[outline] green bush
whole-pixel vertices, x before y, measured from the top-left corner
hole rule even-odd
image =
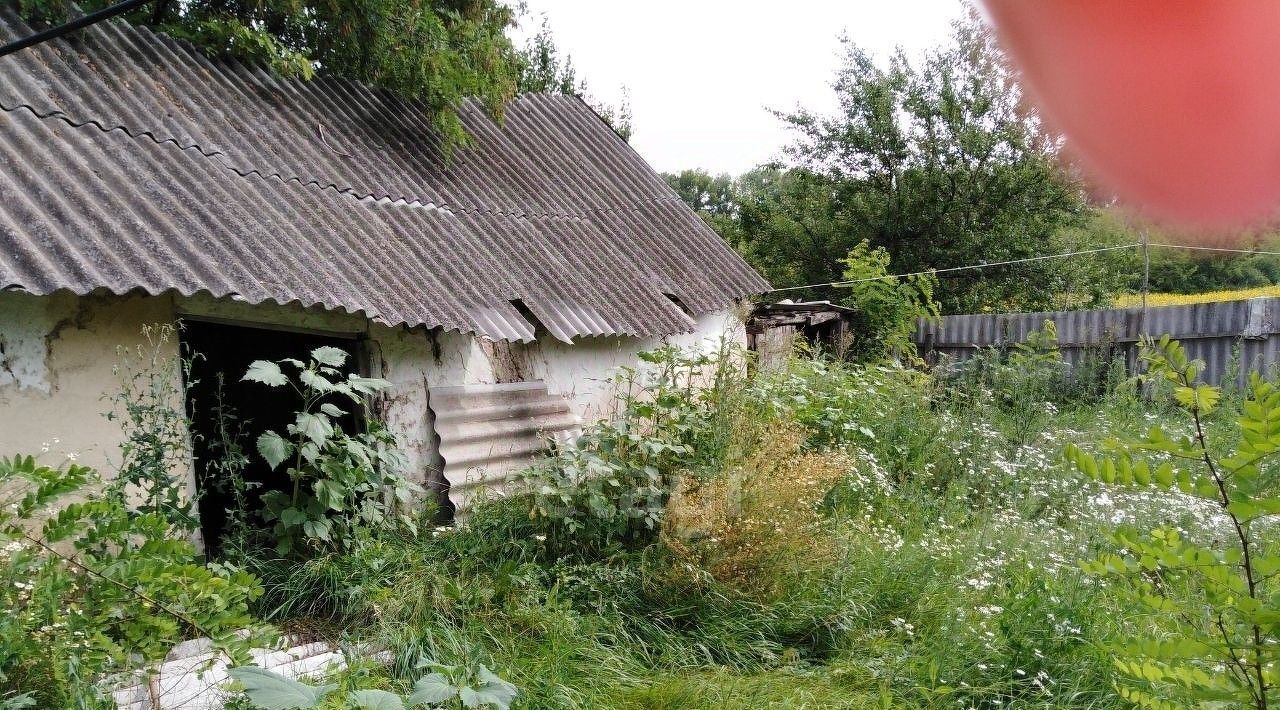
[[[727,423],[745,366],[740,352],[724,346],[717,357],[667,347],[640,354],[641,368],[623,367],[610,383],[617,393],[615,417],[588,427],[572,444],[557,446],[551,457],[521,474],[521,483],[532,497],[532,514],[549,549],[592,555],[615,545],[641,546],[655,539],[668,497],[680,475],[714,469],[723,458],[731,434]]]
[[[276,362],[261,360],[253,362],[242,378],[276,388],[288,386],[301,402],[294,422],[288,425],[286,436],[274,431],[263,432],[256,441],[257,451],[272,469],[292,459],[285,472],[292,483],[291,494],[271,490],[262,496],[264,519],[273,524],[272,535],[278,553],[301,552],[306,546],[315,549],[340,549],[358,536],[358,528],[416,524],[404,507],[421,489],[403,476],[404,458],[391,434],[377,422],[369,419],[363,432],[346,433],[335,423],[349,413],[330,401],[336,397],[361,407],[365,397],[391,386],[388,381],[351,374],[342,379],[340,369],[349,355],[340,349],[326,346],[313,350],[307,363],[292,358]],[[284,373],[282,363],[295,371],[293,378]]]
[[[1131,441],[1109,441],[1110,454],[1097,458],[1072,445],[1067,456],[1088,477],[1109,484],[1173,491],[1206,501],[1216,509],[1219,526],[1212,539],[1200,539],[1168,523],[1143,533],[1133,527],[1120,528],[1113,537],[1116,546],[1085,566],[1089,572],[1117,578],[1116,588],[1149,614],[1151,622],[1134,630],[1131,637],[1112,645],[1117,667],[1132,680],[1116,687],[1123,698],[1141,707],[1174,708],[1193,703],[1226,703],[1263,709],[1280,700],[1276,687],[1280,652],[1273,637],[1280,625],[1280,590],[1273,583],[1280,561],[1269,525],[1280,512],[1280,493],[1273,465],[1280,448],[1280,390],[1255,372],[1225,453],[1210,440],[1207,418],[1218,408],[1220,389],[1197,381],[1204,364],[1188,359],[1181,344],[1167,337],[1142,343],[1141,358],[1148,368],[1147,377],[1171,384],[1173,398],[1192,422],[1189,433],[1172,435],[1160,426],[1152,426],[1144,437]]]
[[[274,635],[250,616],[249,604],[262,592],[255,578],[232,564],[202,565],[183,528],[174,526],[161,509],[143,512],[128,509],[119,497],[99,495],[102,484],[93,470],[73,463],[50,467],[27,455],[0,459],[0,597],[7,612],[0,620],[0,699],[31,698],[38,707],[97,707],[102,701],[105,684],[162,660],[176,642],[198,636],[211,637],[215,647],[237,661],[247,661],[250,643],[267,643]]]
[[[902,277],[890,275],[890,254],[882,247],[872,248],[865,238],[856,245],[842,261],[844,268],[842,278],[849,293],[843,301],[858,311],[852,354],[858,360],[877,362],[884,359],[915,360],[916,348],[912,337],[919,319],[939,317],[939,305],[933,300],[938,278],[930,274],[919,274]]]

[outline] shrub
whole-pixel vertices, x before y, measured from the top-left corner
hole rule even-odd
[[[532,495],[532,516],[541,528],[550,550],[591,555],[615,545],[642,545],[655,538],[669,494],[682,472],[717,469],[723,459],[731,432],[728,425],[743,363],[734,351],[725,347],[718,357],[667,347],[640,354],[644,368],[622,368],[612,382],[617,394],[617,411],[614,418],[588,426],[572,444],[557,446],[550,457],[520,475],[522,485]]]
[[[130,501],[129,507],[141,513],[155,513],[187,532],[194,532],[197,526],[191,493],[172,472],[185,466],[189,458],[189,429],[183,406],[183,391],[173,384],[186,364],[167,354],[168,343],[176,337],[175,327],[169,324],[145,325],[142,332],[146,343],[130,348],[118,348],[119,361],[114,369],[119,381],[119,388],[107,397],[113,408],[105,415],[122,426],[124,437],[121,447],[122,461],[117,475],[110,484],[111,494]]]
[[[93,470],[70,462],[54,468],[27,456],[0,459],[0,594],[7,612],[0,620],[0,675],[9,691],[7,700],[27,695],[41,707],[92,706],[99,701],[102,676],[129,674],[163,659],[175,642],[195,636],[211,637],[215,647],[238,661],[246,661],[250,644],[270,639],[269,630],[254,623],[247,607],[261,592],[256,579],[231,564],[202,566],[182,527],[175,527],[162,510],[131,511],[116,496],[95,495],[102,484]]]
[[[853,347],[853,356],[865,361],[903,358],[907,360],[915,359],[916,349],[912,336],[919,318],[937,318],[941,311],[932,297],[938,281],[932,274],[919,274],[900,278],[889,274],[890,255],[883,247],[872,248],[865,239],[855,246],[844,260],[843,281],[850,294],[843,300],[858,311],[858,334]]]
[[[1132,442],[1110,441],[1108,455],[1098,458],[1072,446],[1067,456],[1086,476],[1105,483],[1176,491],[1212,502],[1219,512],[1222,528],[1214,540],[1198,541],[1168,524],[1145,533],[1122,527],[1113,538],[1118,548],[1085,565],[1090,573],[1117,578],[1117,589],[1151,614],[1151,623],[1135,637],[1113,645],[1117,667],[1133,680],[1117,687],[1121,696],[1142,707],[1173,708],[1189,702],[1228,703],[1263,709],[1280,700],[1276,687],[1280,656],[1274,637],[1280,621],[1275,574],[1280,571],[1280,559],[1267,526],[1280,514],[1280,489],[1272,464],[1280,448],[1280,390],[1254,372],[1232,441],[1235,448],[1223,456],[1208,436],[1206,419],[1218,405],[1220,389],[1197,382],[1203,363],[1189,360],[1180,344],[1165,336],[1157,342],[1144,341],[1141,356],[1150,377],[1170,383],[1173,397],[1193,425],[1190,436],[1172,436],[1159,426],[1152,426],[1145,437]]]
[[[722,474],[704,481],[692,476],[684,478],[671,499],[663,524],[663,540],[679,560],[709,571],[715,579],[755,598],[773,600],[800,576],[825,570],[835,561],[834,540],[822,504],[828,493],[854,470],[854,462],[839,454],[802,452],[804,433],[794,426],[771,429],[750,447],[745,459]]]
[[[292,482],[292,494],[272,490],[262,496],[264,519],[274,523],[273,534],[278,552],[301,551],[305,544],[315,548],[339,549],[356,538],[356,528],[416,524],[403,507],[420,488],[403,476],[404,459],[391,434],[374,420],[369,420],[364,433],[347,434],[335,422],[348,413],[330,400],[340,397],[360,406],[364,398],[390,386],[389,381],[350,374],[344,380],[339,369],[346,361],[348,353],[328,345],[312,350],[308,364],[292,358],[276,362],[261,360],[253,362],[243,378],[273,387],[290,387],[302,403],[294,423],[288,424],[287,436],[268,430],[257,438],[257,451],[273,470],[289,459],[293,460],[285,472]],[[283,363],[297,372],[292,378],[281,369]]]

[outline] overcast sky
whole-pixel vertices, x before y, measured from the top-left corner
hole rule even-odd
[[[791,109],[798,105],[826,111],[834,106],[830,82],[839,63],[839,34],[844,31],[858,44],[883,57],[899,44],[913,53],[947,39],[950,22],[963,11],[958,0],[794,0],[790,2],[743,0],[653,0],[626,3],[596,0],[527,0],[528,13],[515,37],[518,47],[546,14],[560,50],[570,54],[581,78],[588,80],[591,93],[614,104],[623,85],[629,88],[634,115],[632,145],[659,171],[697,167],[736,175],[776,156],[790,137],[768,108]]]

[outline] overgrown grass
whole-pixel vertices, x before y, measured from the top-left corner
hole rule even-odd
[[[520,687],[519,708],[1123,707],[1112,691],[1112,661],[1102,645],[1136,618],[1099,580],[1081,575],[1077,561],[1110,544],[1106,535],[1118,523],[1173,522],[1192,534],[1214,535],[1212,515],[1176,497],[1119,493],[1089,486],[1060,464],[1062,445],[1141,430],[1169,414],[1123,389],[1103,397],[1065,397],[1061,391],[1037,390],[1037,416],[1029,427],[1022,392],[1001,392],[1001,378],[950,378],[891,367],[856,367],[818,359],[750,378],[721,378],[700,398],[654,413],[651,399],[635,399],[591,451],[608,463],[618,436],[634,436],[639,450],[659,439],[681,455],[644,458],[668,484],[659,527],[581,524],[574,539],[545,514],[531,515],[535,499],[517,496],[482,503],[459,528],[367,536],[346,552],[299,563],[259,558],[250,560],[266,590],[260,610],[270,620],[340,640],[364,654],[386,650],[391,662],[361,667],[359,684],[408,689],[425,658],[446,663],[482,662]],[[609,509],[610,522],[630,510],[623,506]],[[581,458],[559,463],[577,473]],[[565,517],[592,518],[587,507]]]

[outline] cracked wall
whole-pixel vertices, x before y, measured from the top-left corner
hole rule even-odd
[[[0,389],[31,390],[47,393],[51,390],[48,356],[49,343],[45,341],[53,334],[61,312],[65,312],[67,299],[41,298],[18,292],[0,292]]]
[[[110,407],[103,395],[114,390],[118,346],[130,347],[141,343],[143,324],[172,321],[170,300],[147,297],[117,298],[79,298],[66,292],[44,297],[14,292],[0,292],[0,339],[4,352],[0,375],[0,455],[38,454],[47,446],[47,463],[57,463],[68,453],[74,454],[78,460],[108,473],[119,461],[120,426],[105,417]]]

